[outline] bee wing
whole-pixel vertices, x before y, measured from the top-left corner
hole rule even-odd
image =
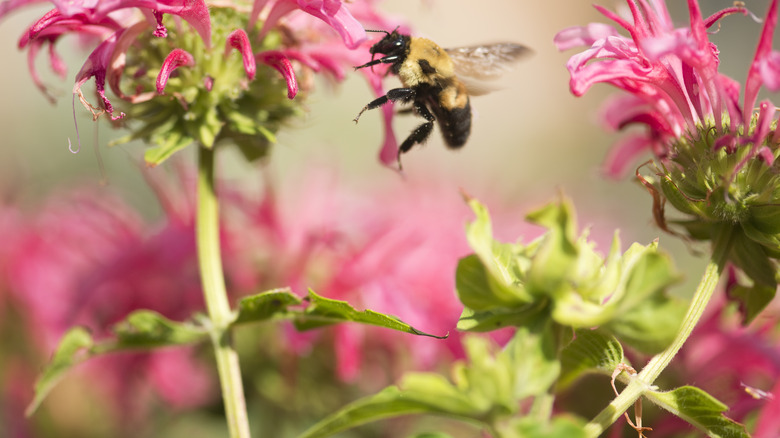
[[[479,81],[496,79],[511,69],[518,61],[532,53],[528,47],[514,43],[499,43],[444,49],[454,63],[456,75],[462,80],[472,95],[481,95],[494,90],[497,87],[479,83]]]

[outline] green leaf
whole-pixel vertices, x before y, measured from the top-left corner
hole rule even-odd
[[[538,250],[532,260],[527,280],[529,289],[541,291],[546,295],[555,296],[560,289],[567,286],[570,274],[576,267],[579,251],[576,235],[576,221],[572,204],[567,199],[563,198],[558,202],[551,202],[538,210],[527,215],[526,219],[530,222],[544,227],[549,230],[542,239]]]
[[[479,312],[473,310],[468,307],[464,308],[456,328],[460,331],[483,332],[496,330],[511,326],[517,327],[527,325],[533,319],[538,318],[543,315],[547,305],[547,301],[541,300],[539,302],[526,305],[519,308],[506,309],[502,308]]]
[[[26,414],[31,416],[51,390],[67,371],[90,358],[98,355],[121,351],[149,349],[167,346],[196,343],[208,339],[209,334],[206,328],[186,322],[177,322],[170,320],[155,312],[147,310],[140,310],[130,314],[126,319],[115,324],[112,329],[115,337],[96,342],[86,329],[79,327],[72,328],[64,335],[55,353],[36,382],[34,399],[27,409]]]
[[[585,432],[585,421],[579,418],[560,415],[551,419],[551,421],[528,417],[517,418],[510,427],[515,431],[515,436],[525,438],[583,438],[587,436]]]
[[[412,334],[433,337],[439,339],[445,339],[448,335],[440,336],[433,335],[418,330],[394,317],[370,310],[358,311],[345,301],[329,299],[321,296],[310,290],[308,298],[310,304],[302,314],[296,317],[294,322],[297,329],[303,331],[342,322],[355,322],[388,328]]]
[[[236,318],[233,324],[237,324],[262,321],[271,318],[277,314],[286,314],[289,306],[301,305],[302,301],[299,297],[293,294],[290,289],[285,288],[268,291],[258,294],[245,297],[239,301]]]
[[[533,301],[533,297],[526,291],[521,280],[522,273],[519,265],[518,256],[515,252],[516,245],[506,244],[495,241],[492,236],[492,227],[487,209],[475,199],[467,201],[476,215],[476,220],[466,225],[466,237],[475,254],[460,261],[456,275],[456,285],[459,296],[466,305],[476,310],[486,310],[498,307],[514,307],[523,305]]]
[[[730,258],[754,283],[758,283],[772,287],[776,287],[777,283],[775,275],[777,271],[770,261],[762,245],[750,239],[741,231],[733,234]]]
[[[173,130],[169,137],[163,144],[145,149],[144,158],[146,163],[151,166],[155,166],[160,164],[176,152],[186,147],[194,142],[193,138],[188,136],[184,136]]]
[[[749,437],[744,426],[724,416],[723,412],[727,411],[727,406],[699,388],[688,386],[684,386],[668,392],[649,391],[644,394],[655,403],[691,424],[704,431],[712,438],[728,438]]]
[[[776,294],[776,287],[772,287],[759,284],[755,284],[751,286],[738,285],[732,288],[729,292],[729,298],[735,300],[739,303],[742,316],[742,325],[749,325],[753,320],[772,300]]]
[[[29,416],[34,413],[48,394],[64,375],[68,371],[74,366],[84,361],[88,356],[87,352],[94,344],[92,337],[86,329],[79,327],[75,327],[66,332],[51,360],[37,380],[35,386],[35,393],[34,398],[25,411],[25,415]]]
[[[132,349],[149,349],[167,346],[189,344],[202,341],[208,339],[208,331],[204,328],[190,323],[172,321],[153,311],[147,310],[139,310],[128,315],[126,319],[115,324],[113,330],[117,339],[102,341],[95,346],[94,353],[101,353]]]
[[[558,348],[557,343],[558,333],[554,330],[553,321],[540,319],[531,324],[518,328],[514,336],[506,345],[499,355],[499,360],[510,370],[511,376],[507,384],[513,384],[511,395],[507,400],[508,405],[532,396],[541,396],[547,394],[560,375],[561,369],[561,364],[557,356]],[[472,380],[479,382],[484,380],[476,377]],[[480,371],[483,375],[488,373]]]
[[[432,381],[444,378],[430,373],[431,384],[425,386],[431,391],[427,395],[416,390],[406,391],[394,386],[386,388],[378,394],[358,400],[346,406],[332,415],[327,417],[304,432],[299,438],[316,438],[325,437],[371,422],[405,415],[427,413],[441,413],[441,409],[430,403],[432,401],[455,401],[450,390],[451,386],[446,380],[443,385]],[[461,411],[470,411],[468,400],[460,399],[461,403],[465,405]],[[445,389],[445,393],[440,392],[441,387]]]
[[[638,351],[648,354],[657,354],[670,345],[678,331],[686,310],[686,303],[679,299],[660,294],[649,298],[634,307],[623,312],[617,313],[617,317],[602,327],[615,335],[625,344]]]
[[[562,349],[561,356],[562,373],[557,383],[562,390],[567,387],[583,374],[592,371],[604,374],[611,375],[618,366],[625,361],[621,344],[614,337],[602,330],[591,330],[584,329],[575,331],[575,339]]]

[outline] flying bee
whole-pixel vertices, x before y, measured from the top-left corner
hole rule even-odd
[[[398,75],[403,87],[389,90],[386,94],[372,101],[363,108],[354,120],[356,124],[364,111],[377,108],[389,102],[412,103],[412,110],[426,121],[415,128],[400,146],[398,152],[399,167],[401,154],[407,152],[416,144],[423,144],[432,133],[434,121],[438,121],[445,142],[449,148],[458,149],[466,143],[471,131],[471,109],[469,95],[484,94],[488,89],[466,81],[470,79],[495,79],[515,62],[531,51],[527,47],[512,43],[501,43],[449,49],[443,49],[431,40],[402,34],[395,30],[391,32],[376,30],[366,30],[370,32],[382,32],[387,34],[371,47],[372,61],[354,68],[359,69],[380,64],[390,64],[389,72]],[[374,60],[376,54],[386,55]]]

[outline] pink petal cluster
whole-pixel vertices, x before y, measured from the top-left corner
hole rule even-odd
[[[633,124],[645,126],[647,131],[626,137],[611,151],[606,164],[607,173],[614,176],[624,174],[640,155],[649,150],[657,157],[664,158],[670,153],[670,145],[675,139],[685,136],[697,137],[702,129],[713,127],[719,138],[715,148],[726,147],[728,152],[743,144],[752,143],[751,157],[759,157],[770,164],[773,160],[771,152],[760,144],[768,139],[770,125],[775,121],[775,106],[767,101],[761,103],[755,132],[748,133],[759,88],[765,86],[774,92],[780,85],[778,65],[779,53],[771,50],[772,38],[777,21],[777,0],[772,0],[754,58],[747,74],[744,98],[740,101],[740,84],[719,72],[719,51],[708,39],[708,30],[726,16],[735,13],[748,14],[741,1],[708,17],[703,17],[697,1],[687,0],[690,19],[687,27],[675,27],[664,0],[626,0],[632,16],[628,20],[600,6],[595,7],[629,36],[623,36],[615,27],[598,23],[563,30],[556,35],[555,42],[560,51],[583,46],[585,50],[571,57],[566,65],[571,75],[570,87],[573,94],[580,96],[596,83],[610,84],[629,93],[611,101],[605,111],[605,122],[613,129],[621,129]]]
[[[116,95],[132,102],[142,101],[152,96],[149,92],[128,96],[119,89],[119,80],[125,65],[125,55],[129,47],[141,33],[150,32],[157,37],[164,38],[168,35],[162,19],[166,15],[176,16],[187,22],[198,34],[207,47],[211,47],[212,31],[209,4],[206,0],[141,0],[127,1],[109,0],[87,1],[68,1],[52,0],[53,8],[28,28],[19,41],[19,49],[28,49],[31,76],[38,87],[51,99],[34,66],[34,58],[44,46],[48,45],[50,66],[60,76],[65,76],[65,66],[55,49],[55,44],[68,34],[86,37],[98,42],[76,76],[73,92],[96,117],[106,111],[114,118],[121,118],[122,114],[117,115],[106,93],[107,82]],[[250,17],[250,27],[262,16],[264,32],[281,24],[280,20],[297,11],[322,23],[328,28],[323,35],[335,34],[341,41],[340,48],[355,49],[366,39],[365,31],[341,0],[255,0]],[[239,50],[244,58],[248,78],[252,80],[254,60],[267,63],[280,71],[288,82],[288,94],[293,98],[298,90],[294,72],[289,59],[295,59],[296,53],[289,57],[284,52],[264,53],[253,53],[250,41],[246,38],[238,40],[231,37],[227,43],[226,56],[231,49]],[[0,6],[0,19],[21,8],[39,2],[35,0],[5,0]],[[96,90],[102,102],[101,108],[90,105],[80,89],[91,78],[95,79]],[[158,89],[164,88],[169,73],[184,54],[168,57],[158,80]],[[335,70],[339,60],[332,60],[326,55],[321,55],[321,60],[309,55],[309,66],[316,65]],[[293,30],[310,32],[312,27]],[[302,42],[311,41],[310,35],[306,35]]]

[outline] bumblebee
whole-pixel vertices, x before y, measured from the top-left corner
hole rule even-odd
[[[468,84],[458,77],[465,77],[475,79],[495,79],[513,63],[531,51],[524,46],[512,43],[500,43],[450,49],[443,49],[429,39],[401,34],[396,29],[392,32],[366,30],[370,32],[383,32],[385,36],[371,47],[372,61],[354,68],[359,69],[381,64],[390,64],[389,72],[398,76],[403,87],[389,90],[386,94],[368,103],[353,120],[357,123],[364,111],[377,108],[389,102],[411,103],[413,112],[425,119],[401,144],[398,151],[399,167],[401,154],[408,152],[415,144],[422,144],[427,140],[433,129],[434,122],[438,121],[446,145],[452,149],[458,149],[466,143],[471,131],[471,109],[469,95],[483,94],[488,90],[475,84]],[[384,56],[374,59],[378,53]]]

